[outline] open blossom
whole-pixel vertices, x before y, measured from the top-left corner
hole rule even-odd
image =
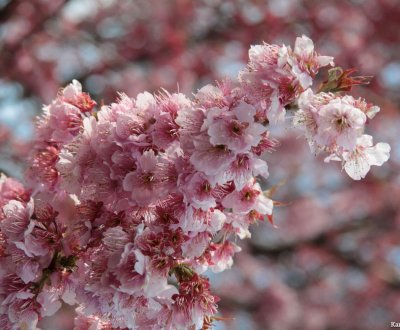
[[[333,64],[333,58],[328,56],[322,56],[315,52],[312,40],[303,35],[302,37],[296,38],[294,50],[286,46],[268,45],[270,44],[251,46],[249,53],[249,63],[247,68],[240,73],[239,80],[243,84],[243,88],[249,92],[258,107],[265,111],[268,119],[272,123],[284,121],[285,113],[285,107],[294,101],[300,93],[312,85],[312,80],[318,72],[320,68]]]
[[[318,129],[317,119],[318,117],[318,107],[319,105],[316,101],[315,95],[311,89],[306,89],[300,96],[298,100],[298,105],[299,109],[296,112],[293,119],[293,123],[295,127],[301,128],[305,131],[305,135],[312,150],[315,149],[315,142],[314,137],[316,136]]]
[[[226,146],[222,144],[220,145],[212,145],[209,140],[208,136],[203,135],[196,140],[194,140],[194,145],[195,149],[193,153],[190,158],[191,162],[196,169],[196,170],[204,172],[207,176],[217,176],[222,174],[229,166],[235,158],[235,153]]]
[[[311,89],[308,89],[300,95],[298,102],[299,110],[295,113],[294,120],[294,125],[303,128],[306,132],[307,138],[311,146],[322,149],[339,147],[348,150],[354,150],[357,138],[363,134],[365,126],[369,117],[375,115],[380,108],[369,105],[361,98],[355,99],[351,96],[337,96],[331,93],[324,93],[314,94]]]
[[[253,210],[265,215],[272,215],[273,204],[272,200],[264,196],[260,186],[258,183],[250,182],[239,191],[234,191],[225,197],[222,202],[223,206],[227,208],[231,208],[235,213],[247,213]]]
[[[314,94],[311,89],[308,89],[302,93],[298,101],[299,110],[294,117],[294,125],[305,130],[307,139],[312,150],[316,152],[323,150],[331,153],[325,161],[336,160],[342,161],[347,174],[353,179],[358,180],[365,177],[371,165],[375,165],[380,166],[389,159],[390,147],[384,143],[379,143],[373,147],[371,136],[363,134],[368,120],[373,118],[380,111],[379,107],[369,104],[362,98],[356,99],[349,95],[341,96],[337,96],[331,93],[324,93]]]
[[[61,93],[61,99],[64,101],[73,105],[83,112],[90,112],[96,104],[96,102],[90,98],[90,96],[86,93],[82,92],[82,86],[77,80],[73,80],[72,83],[64,88]]]
[[[331,57],[318,55],[310,39],[304,36],[296,39],[294,48],[267,44],[252,46],[249,52],[249,63],[236,80],[226,80],[200,88],[191,100],[181,93],[140,93],[134,98],[120,93],[118,100],[95,111],[96,104],[76,80],[64,88],[50,105],[46,106],[39,125],[27,172],[28,188],[3,175],[0,179],[0,327],[6,329],[35,329],[40,318],[54,314],[64,303],[77,304],[76,330],[151,329],[193,329],[209,327],[217,312],[218,297],[213,294],[208,279],[203,275],[207,271],[220,272],[232,266],[234,254],[241,250],[233,241],[250,237],[249,225],[272,217],[274,203],[263,190],[256,178],[269,178],[268,165],[262,154],[274,151],[278,144],[269,130],[269,125],[284,120],[287,107],[299,106],[294,116],[295,125],[305,130],[308,141],[314,151],[330,153],[328,160],[340,160],[346,172],[355,180],[364,177],[372,165],[381,166],[389,157],[390,147],[385,143],[372,144],[372,137],[364,134],[364,128],[380,109],[362,99],[330,93],[314,93],[310,87],[319,69],[334,64]]]
[[[312,80],[318,72],[321,67],[324,67],[329,65],[333,66],[333,57],[327,56],[321,56],[315,52],[314,47],[313,41],[309,38],[303,35],[302,37],[296,39],[294,49],[292,55],[287,57],[287,62],[291,65],[292,71],[296,77],[299,81],[302,88],[305,89],[312,85]]]
[[[26,204],[16,200],[10,200],[2,209],[3,214],[3,218],[0,224],[0,229],[5,235],[11,239],[15,240],[19,240],[23,238],[24,233],[28,226],[30,221],[30,218],[33,212],[33,207],[32,202]]]
[[[81,84],[75,80],[60,92],[58,97],[49,105],[44,108],[44,116],[39,120],[38,136],[48,141],[45,142],[59,142],[63,143],[71,141],[79,132],[85,113],[91,112],[96,103],[92,100],[88,94],[82,92]]]
[[[3,218],[0,224],[1,236],[7,239],[8,244],[0,257],[0,263],[2,267],[0,274],[0,292],[2,292],[2,302],[3,308],[1,312],[8,316],[8,321],[25,329],[36,329],[36,325],[40,316],[49,316],[55,313],[61,306],[60,299],[74,305],[73,292],[69,278],[69,271],[73,265],[72,259],[69,255],[72,246],[68,246],[68,241],[62,242],[66,228],[62,223],[64,214],[58,217],[60,213],[51,206],[45,195],[39,193],[30,197],[29,201],[19,200],[11,200],[2,207]],[[62,203],[56,206],[61,211]],[[6,181],[1,184],[3,190]]]
[[[315,138],[318,144],[329,146],[335,143],[339,146],[349,150],[353,150],[356,144],[356,140],[362,131],[366,120],[366,116],[361,110],[346,102],[346,99],[335,98],[325,105],[321,106],[318,113],[317,122],[318,129]]]
[[[213,188],[211,184],[203,174],[197,172],[187,178],[188,182],[184,187],[185,191],[185,196],[188,202],[196,208],[200,208],[206,212],[208,209],[216,207],[215,189]]]
[[[252,154],[238,154],[235,159],[220,178],[221,183],[232,181],[235,185],[238,190],[242,189],[246,183],[254,177],[260,176],[267,179],[269,175],[268,167],[267,163],[263,160],[253,156]]]
[[[202,326],[204,317],[207,315],[213,315],[216,311],[216,302],[218,302],[219,298],[211,294],[210,289],[209,291],[210,286],[209,282],[204,278],[195,274],[181,281],[181,284],[179,290],[179,294],[175,294],[173,297],[174,302],[172,316],[174,326],[178,329],[185,329],[193,323],[197,328]]]
[[[249,151],[251,147],[258,145],[261,139],[261,134],[265,132],[266,128],[262,125],[254,122],[254,117],[256,113],[256,109],[250,105],[245,103],[241,103],[231,111],[224,111],[224,109],[215,108],[208,111],[208,117],[212,117],[208,129],[208,133],[210,136],[210,142],[214,145],[226,145],[231,150],[238,152],[242,152]]]
[[[215,250],[212,254],[212,258],[213,266],[210,268],[215,272],[221,272],[225,270],[230,268],[233,264],[233,258],[234,254],[241,251],[241,248],[234,243],[229,241],[225,241],[225,242],[217,245]]]
[[[210,85],[206,85],[197,91],[196,95],[196,99],[203,107],[207,109],[212,108],[216,106],[221,108],[227,105],[225,99],[224,91],[220,88],[217,86]]]
[[[18,181],[14,179],[6,177],[2,172],[0,175],[0,207],[2,207],[6,204],[11,200],[16,200],[23,201],[27,202],[30,198],[30,194],[22,184]],[[2,217],[0,213],[0,220]]]
[[[357,180],[364,178],[369,171],[371,166],[381,166],[390,158],[390,146],[386,143],[377,143],[374,147],[372,135],[363,135],[358,138],[356,147],[354,151],[347,151],[343,153],[341,158],[335,155],[334,155],[326,160],[336,160],[343,161],[343,166],[346,172],[352,179]]]
[[[44,112],[42,116],[38,121],[38,127],[33,151],[31,155],[30,167],[28,169],[26,176],[29,185],[39,188],[55,189],[58,181],[58,173],[56,166],[59,156],[61,145],[71,142],[80,132],[83,125],[84,118],[92,114],[96,102],[93,101],[88,94],[82,92],[82,86],[78,81],[74,80],[71,84],[61,90],[56,99],[50,104],[44,107]]]
[[[132,194],[132,198],[139,206],[145,206],[158,199],[163,192],[161,184],[162,184],[158,174],[157,162],[158,162],[157,158],[152,150],[143,153],[139,160],[137,169],[133,172],[127,174],[123,181],[123,187],[126,191],[130,191]]]

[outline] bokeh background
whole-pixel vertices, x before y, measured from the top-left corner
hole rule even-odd
[[[264,183],[267,188],[285,181],[273,197],[286,205],[276,209],[274,217],[277,229],[265,222],[253,228],[253,239],[237,243],[244,249],[237,255],[233,269],[211,277],[215,292],[221,297],[221,315],[228,319],[217,323],[215,329],[259,330],[263,329],[280,330],[388,329],[391,321],[400,322],[400,25],[400,0],[196,0],[0,0],[0,171],[21,179],[34,128],[34,118],[40,113],[42,105],[54,98],[59,88],[77,78],[99,104],[113,101],[121,90],[132,96],[144,90],[156,91],[161,87],[189,95],[203,85],[228,76],[234,77],[247,61],[247,51],[250,45],[261,42],[293,44],[296,36],[305,34],[311,37],[320,53],[335,56],[335,63],[345,68],[357,68],[360,74],[374,76],[369,87],[355,89],[353,94],[364,96],[381,107],[381,113],[368,128],[377,141],[390,142],[392,149],[390,162],[379,168],[374,168],[363,182],[352,182],[341,170],[339,164],[324,164],[322,159],[311,154],[301,134],[291,129],[289,124],[274,131],[282,146],[274,153],[266,156],[271,172],[270,179]],[[44,330],[69,330],[73,328],[73,309],[66,307],[53,317],[44,319],[40,326]]]

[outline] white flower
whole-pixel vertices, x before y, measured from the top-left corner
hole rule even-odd
[[[319,112],[318,123],[318,131],[316,136],[316,140],[319,144],[329,146],[335,143],[340,146],[352,151],[356,146],[357,138],[362,131],[366,120],[365,114],[359,109],[339,98],[337,98],[322,106]]]
[[[390,155],[390,148],[389,144],[385,143],[377,143],[374,147],[373,144],[372,136],[368,135],[363,135],[357,139],[357,144],[356,149],[352,152],[343,152],[344,168],[346,172],[351,178],[355,180],[359,180],[365,177],[369,170],[372,165],[380,166],[389,159]]]

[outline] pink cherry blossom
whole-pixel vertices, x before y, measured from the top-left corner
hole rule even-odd
[[[264,196],[260,187],[258,183],[249,182],[239,191],[234,191],[225,197],[222,202],[223,206],[227,208],[231,208],[235,213],[247,213],[253,210],[265,215],[272,215],[273,201]]]
[[[286,113],[294,112],[294,125],[304,130],[312,151],[329,153],[327,160],[340,160],[349,176],[356,180],[364,177],[372,165],[380,166],[389,159],[390,147],[385,143],[372,144],[372,137],[364,134],[365,127],[380,109],[361,98],[327,92],[315,92],[310,88],[320,68],[334,64],[331,57],[318,55],[310,38],[296,38],[295,47],[264,44],[252,46],[249,52],[249,62],[236,79],[227,79],[199,89],[192,99],[180,93],[170,93],[164,90],[155,94],[144,92],[133,98],[121,93],[114,103],[96,108],[96,104],[76,80],[62,90],[54,101],[44,108],[44,114],[39,121],[26,175],[28,188],[3,175],[0,179],[0,327],[7,329],[34,329],[41,318],[52,315],[61,307],[62,301],[77,306],[76,329],[181,329],[208,328],[215,318],[219,298],[213,294],[208,280],[203,274],[208,271],[220,272],[232,266],[235,254],[242,249],[233,242],[251,236],[249,226],[265,219],[272,221],[274,202],[256,179],[270,176],[266,159],[278,146],[270,126],[285,120]]]
[[[217,245],[216,250],[213,252],[212,257],[212,261],[214,265],[210,267],[213,272],[221,272],[225,270],[225,269],[229,269],[233,264],[233,255],[236,253],[242,251],[240,250],[242,249],[232,242],[228,241],[225,242]]]
[[[152,150],[143,153],[138,162],[138,168],[133,172],[127,174],[123,181],[123,189],[132,193],[132,198],[138,205],[143,206],[155,201],[163,194],[162,183],[158,174],[157,162],[158,162],[157,158]]]
[[[256,113],[256,109],[250,105],[245,103],[241,103],[231,111],[233,112],[228,112],[218,109],[209,110],[209,113],[214,112],[212,121],[209,126],[208,133],[210,136],[210,142],[214,145],[226,145],[231,150],[238,152],[242,152],[249,151],[251,147],[258,145],[261,139],[261,134],[265,132],[266,128],[262,125],[254,122],[254,117]]]
[[[197,139],[193,141],[195,149],[193,153],[190,158],[191,162],[196,169],[196,170],[204,172],[207,176],[217,176],[227,169],[234,159],[235,155],[227,146],[223,145],[212,145],[209,140],[208,136],[202,135]]]
[[[348,150],[353,150],[355,147],[356,140],[363,128],[366,121],[366,116],[362,111],[349,104],[344,99],[337,98],[322,106],[321,107],[318,113],[318,129],[315,138],[317,142],[323,145],[329,146],[334,143]]]
[[[231,163],[230,167],[226,170],[220,178],[220,182],[223,183],[233,181],[237,189],[241,190],[250,179],[259,175],[266,179],[268,178],[269,174],[268,167],[267,163],[263,160],[255,157],[251,154],[237,154],[235,161]]]
[[[188,202],[192,205],[197,208],[201,208],[202,210],[207,211],[208,209],[216,207],[216,200],[213,194],[213,188],[210,183],[207,179],[206,176],[198,172],[194,173],[194,174],[187,178],[188,182],[185,186],[185,196]]]
[[[33,204],[31,200],[26,206],[21,201],[11,200],[3,208],[4,219],[0,223],[0,228],[3,233],[8,237],[14,240],[22,239],[23,235],[25,231],[28,226],[30,218],[33,212]]]
[[[313,41],[309,38],[303,35],[304,36],[296,38],[295,44],[293,52],[294,58],[288,57],[288,62],[291,66],[292,70],[296,77],[299,81],[302,88],[306,89],[312,85],[312,79],[316,74],[321,67],[324,67],[329,65],[333,66],[333,57],[327,56],[321,56],[317,54],[314,50],[314,45]]]

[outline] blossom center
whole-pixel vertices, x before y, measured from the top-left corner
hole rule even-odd
[[[231,132],[235,135],[239,136],[243,134],[243,131],[250,125],[247,123],[241,123],[238,121],[235,120],[231,122]]]
[[[152,183],[155,179],[154,175],[152,174],[154,173],[146,173],[146,174],[142,176],[142,178],[143,182],[148,183]]]
[[[336,118],[335,123],[338,130],[341,131],[346,128],[350,126],[348,121],[346,117],[347,116],[341,116],[343,117]]]

